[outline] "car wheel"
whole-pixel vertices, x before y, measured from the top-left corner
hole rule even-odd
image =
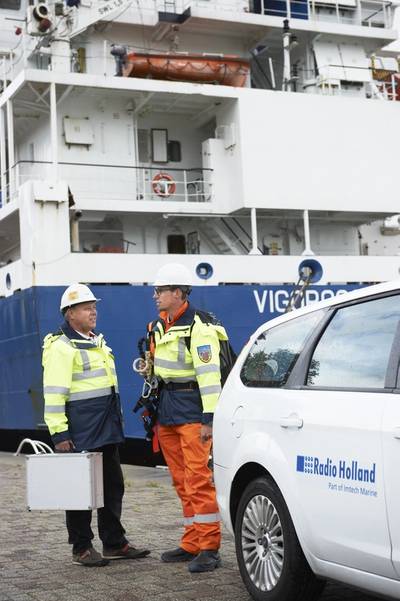
[[[302,551],[286,504],[277,486],[265,477],[260,477],[250,483],[243,493],[239,503],[235,526],[235,535],[236,551],[240,572],[244,583],[251,596],[257,601],[313,601],[319,597],[325,582],[316,579],[307,562]]]

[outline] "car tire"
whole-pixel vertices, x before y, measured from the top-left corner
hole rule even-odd
[[[324,581],[317,579],[311,570],[302,551],[286,504],[279,489],[274,482],[265,477],[259,477],[248,485],[241,496],[235,522],[235,534],[236,554],[242,579],[252,598],[258,601],[312,601],[318,598],[324,586]]]

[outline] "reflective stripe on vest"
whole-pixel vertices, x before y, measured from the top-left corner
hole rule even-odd
[[[112,393],[112,388],[110,387],[100,389],[96,389],[88,391],[72,393],[69,398],[69,401],[76,401],[80,400],[93,399],[97,397],[101,397],[109,395]]]
[[[69,338],[64,334],[60,336],[59,341],[64,342],[64,343],[70,345],[68,346],[72,346]]]
[[[45,408],[45,413],[65,413],[65,403],[58,405],[46,405]]]
[[[169,369],[176,370],[189,371],[193,371],[193,364],[188,364],[183,361],[173,361],[162,359],[155,357],[154,366],[159,367],[163,367]]]
[[[221,392],[221,385],[211,385],[209,386],[204,386],[199,388],[201,395],[218,394]]]
[[[82,359],[83,370],[86,371],[90,370],[90,361],[88,352],[85,350],[80,350],[81,359]]]
[[[209,365],[199,366],[195,368],[196,375],[201,375],[205,373],[220,372],[220,370],[219,366],[212,364]]]
[[[102,368],[100,368],[102,369],[82,371],[84,372],[73,373],[72,378],[72,380],[82,380],[97,377],[104,376],[108,375],[106,369]]]
[[[56,386],[45,386],[43,390],[45,395],[46,394],[62,394],[67,395],[70,393],[70,389],[66,387]]]

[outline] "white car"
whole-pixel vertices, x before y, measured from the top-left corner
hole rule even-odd
[[[243,349],[224,387],[214,420],[214,467],[218,501],[224,522],[235,536],[237,557],[241,576],[252,597],[259,601],[311,601],[319,596],[326,577],[393,598],[400,599],[400,287],[399,281],[361,289],[281,316],[260,327]]]

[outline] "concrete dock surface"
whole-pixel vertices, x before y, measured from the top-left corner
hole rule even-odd
[[[182,522],[180,507],[167,470],[123,465],[126,489],[124,500],[123,523],[130,541],[134,546],[150,548],[152,552],[148,558],[137,560],[114,560],[107,566],[100,568],[86,568],[72,564],[71,548],[68,544],[63,511],[26,511],[25,458],[6,453],[0,453],[0,601],[150,601],[154,598],[158,601],[251,601],[241,580],[237,566],[233,541],[228,532],[224,532],[221,553],[224,566],[213,573],[190,575],[185,564],[162,564],[160,554],[164,550],[178,546]],[[335,583],[328,583],[320,601],[377,601],[377,597],[367,595]],[[96,535],[93,545],[101,552],[101,545]],[[96,533],[96,513],[93,511],[93,531]]]

